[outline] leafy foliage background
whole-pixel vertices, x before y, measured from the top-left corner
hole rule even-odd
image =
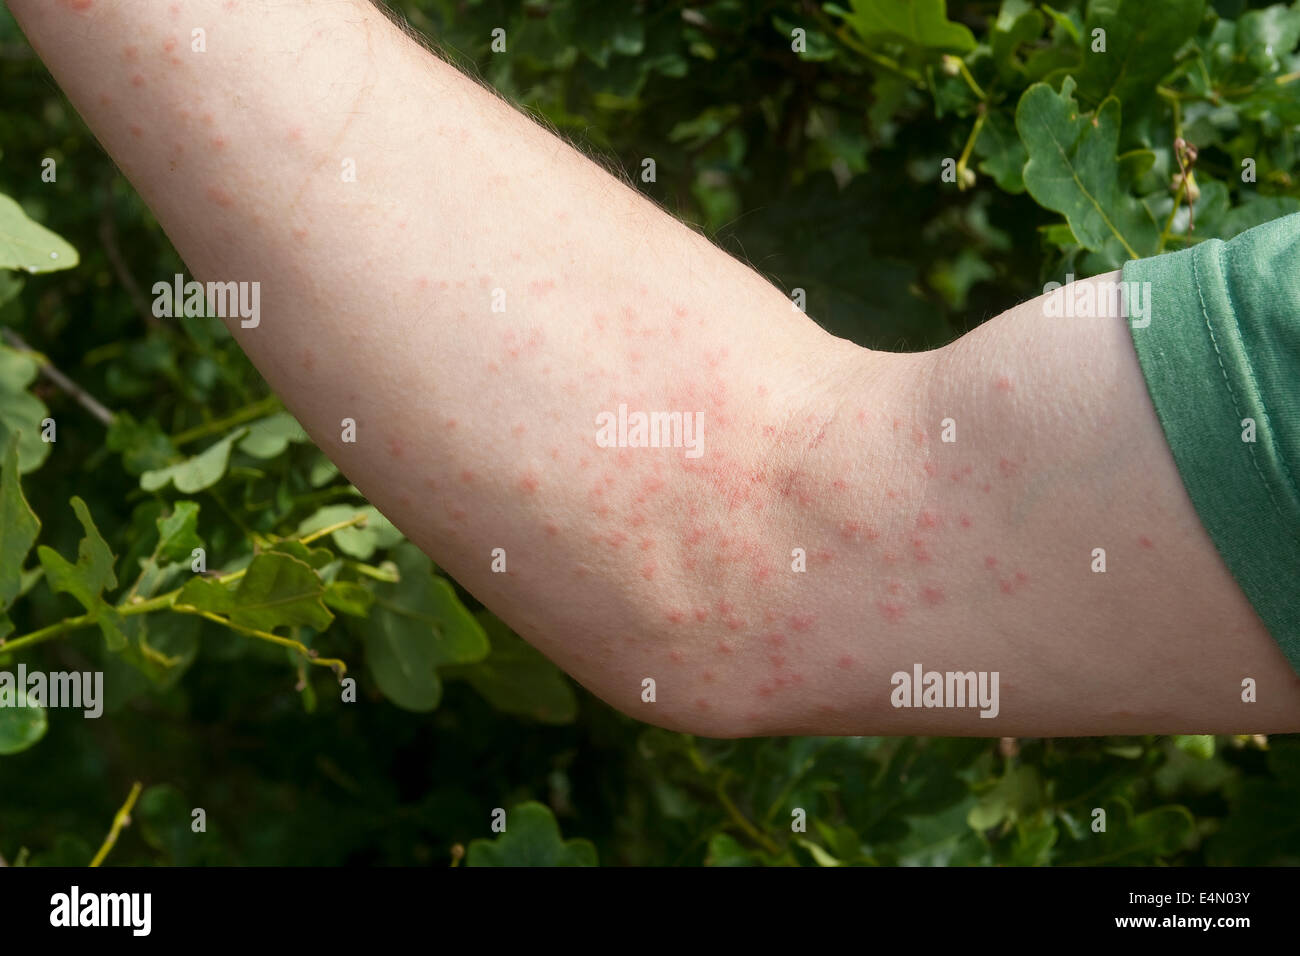
[[[149,287],[185,270],[148,211],[64,101],[4,10],[0,10],[0,194],[0,270],[0,325],[22,337],[0,347],[0,442],[7,451],[0,498],[0,669],[106,670],[110,710],[98,721],[70,712],[0,711],[0,856],[11,863],[85,865],[135,779],[147,786],[110,862],[172,864],[857,864],[1300,863],[1300,738],[1191,737],[1066,740],[815,738],[712,741],[645,728],[585,694],[446,578],[362,500],[296,427],[215,319],[151,317]],[[932,348],[1056,281],[1242,229],[1300,208],[1300,6],[1212,0],[1095,0],[1091,3],[717,0],[688,4],[666,0],[407,0],[390,4],[446,54],[788,289],[806,289],[810,313],[831,330],[874,348]],[[108,428],[36,371],[46,358],[115,413]],[[361,684],[358,703],[342,704],[328,658],[344,659]],[[216,575],[192,575],[188,556],[201,544]],[[492,837],[490,814],[508,807],[508,833]],[[488,50],[495,27],[507,29],[508,55]],[[45,416],[57,420],[57,444],[38,440]],[[190,831],[193,807],[207,811],[207,833]],[[1094,807],[1109,812],[1104,835],[1089,828]],[[808,832],[791,832],[792,809],[807,810]],[[39,178],[44,157],[58,161],[56,183]],[[1175,139],[1197,147],[1192,176]],[[639,178],[647,156],[657,164],[653,183]]]

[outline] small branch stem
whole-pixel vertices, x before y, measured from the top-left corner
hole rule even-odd
[[[130,824],[130,814],[142,790],[142,784],[137,781],[133,785],[126,801],[118,811],[114,818],[110,832],[89,865],[93,869],[101,865],[117,841],[122,829]]]

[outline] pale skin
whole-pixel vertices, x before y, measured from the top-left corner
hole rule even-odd
[[[1123,317],[1050,319],[1040,298],[1012,309],[942,350],[909,355],[872,352],[826,334],[781,291],[411,40],[365,0],[188,0],[9,0],[9,7],[63,90],[156,214],[196,279],[261,282],[261,325],[226,324],[319,446],[402,531],[511,626],[608,703],[646,722],[713,736],[813,733],[1038,736],[1152,733],[1271,733],[1300,731],[1300,683],[1221,561],[1186,495],[1146,391]],[[894,708],[891,674],[924,670],[999,672],[1000,713],[986,720],[971,708]],[[702,455],[690,460],[681,448],[601,448],[596,417],[627,409],[702,413]],[[207,52],[191,52],[193,27],[206,29]],[[357,421],[357,442],[341,441],[342,419]],[[506,550],[508,573],[492,572],[494,548]],[[1242,679],[1257,682],[1256,703],[1242,703]],[[1092,571],[1093,549],[1106,549],[1107,573]],[[955,422],[956,442],[941,441],[944,419]],[[642,700],[645,678],[655,680],[655,702]]]

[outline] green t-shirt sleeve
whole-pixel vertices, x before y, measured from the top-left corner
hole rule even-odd
[[[1208,240],[1179,252],[1127,263],[1122,271],[1128,299],[1138,295],[1149,308],[1129,309],[1131,334],[1154,406],[1191,500],[1227,566],[1295,670],[1300,673],[1300,415],[1300,216],[1300,212],[1251,229],[1228,241]]]

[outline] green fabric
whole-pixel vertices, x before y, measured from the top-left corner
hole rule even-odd
[[[1131,334],[1153,403],[1194,506],[1229,569],[1294,668],[1300,674],[1300,424],[1300,212],[1265,224],[1227,241],[1209,240],[1179,252],[1127,263],[1122,271],[1129,297],[1143,293],[1135,283],[1150,283],[1150,316],[1130,319]],[[1246,419],[1254,420],[1254,442],[1243,440],[1248,436]]]

